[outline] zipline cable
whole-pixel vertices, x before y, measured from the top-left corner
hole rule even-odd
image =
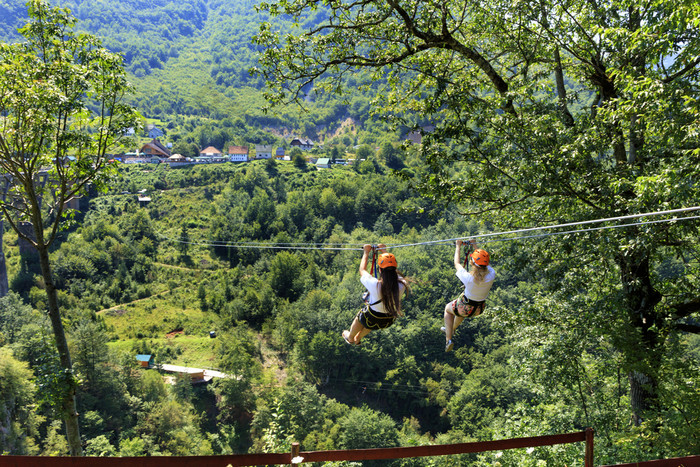
[[[249,242],[221,242],[217,241],[207,242],[198,242],[186,241],[176,238],[169,237],[160,233],[156,233],[159,237],[177,243],[200,246],[215,247],[229,247],[238,248],[261,249],[290,249],[319,250],[350,250],[354,251],[361,250],[363,244],[343,243],[273,243],[257,242],[253,241]]]
[[[466,239],[484,239],[486,243],[501,241],[510,241],[545,237],[549,236],[573,234],[662,223],[678,222],[688,220],[699,219],[700,216],[678,217],[663,219],[581,229],[544,233],[532,235],[523,235],[504,239],[497,238],[507,235],[569,227],[598,223],[629,220],[644,217],[673,214],[695,211],[700,210],[700,206],[686,208],[590,220],[554,225],[475,235],[471,236],[394,245],[387,245],[386,249],[443,244]],[[324,251],[353,251],[362,250],[361,244],[353,243],[269,243],[252,241],[248,242],[198,242],[184,241],[158,234],[162,238],[174,242],[184,244],[211,247],[258,249],[314,250]]]
[[[576,226],[589,224],[624,220],[650,216],[680,213],[700,210],[700,206],[693,207],[639,214],[599,219],[575,222],[548,226],[527,228],[523,229],[509,231],[475,235],[467,237],[456,237],[456,238],[406,244],[394,245],[390,248],[398,248],[412,246],[446,243],[451,243],[461,239],[474,238],[487,238],[534,231]],[[569,231],[510,238],[505,240],[513,240],[542,237],[553,235],[559,235],[567,233],[579,233],[589,231],[601,230],[608,228],[622,228],[631,226],[667,222],[672,222],[684,220],[697,219],[698,215],[693,217],[672,218],[654,221],[644,221],[636,223],[624,224],[587,229],[582,229]]]
[[[573,234],[598,231],[603,230],[623,228],[637,226],[648,225],[673,222],[696,219],[700,219],[700,216],[689,216],[689,217],[665,219],[652,221],[645,221],[633,223],[609,226],[605,226],[581,229],[522,236],[510,238],[487,240],[482,243],[509,241],[538,238],[551,236]],[[474,239],[491,236],[497,234],[482,234],[465,237],[459,237],[451,239],[396,245],[392,246],[388,245],[386,249],[393,248],[399,248],[412,246],[429,245],[443,243],[451,243],[457,240]]]

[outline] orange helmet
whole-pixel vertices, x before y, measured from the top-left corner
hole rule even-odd
[[[477,248],[471,255],[472,259],[476,265],[485,267],[489,265],[490,260],[490,256],[488,252],[483,249]]]
[[[397,267],[397,261],[394,255],[390,253],[382,253],[379,257],[377,263],[380,268]]]

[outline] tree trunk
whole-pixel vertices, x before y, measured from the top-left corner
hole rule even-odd
[[[632,328],[629,336],[623,336],[622,339],[629,339],[627,348],[630,389],[630,401],[632,412],[632,420],[637,425],[641,424],[645,411],[658,408],[657,378],[660,359],[657,353],[661,344],[661,339],[657,331],[655,307],[661,300],[661,295],[652,285],[649,270],[649,258],[646,252],[633,252],[622,257],[619,261],[621,269],[622,283],[630,324]]]
[[[3,243],[4,233],[4,221],[0,219],[0,297],[6,296],[9,292],[9,283],[7,274],[6,259],[4,253]]]
[[[70,385],[63,394],[63,399],[61,403],[61,413],[65,423],[67,439],[71,456],[82,456],[82,449],[79,428],[76,400],[76,388],[73,382],[72,364],[59,309],[56,289],[53,283],[49,260],[49,253],[48,249],[40,240],[37,246],[43,279],[45,284],[48,304],[48,312],[52,325],[61,366],[71,379],[65,382]]]

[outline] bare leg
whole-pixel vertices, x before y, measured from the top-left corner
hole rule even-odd
[[[452,339],[454,331],[455,325],[454,327],[455,318],[456,318],[453,312],[452,302],[450,302],[445,306],[444,317],[446,341],[447,343]]]
[[[454,319],[453,330],[453,334],[455,330],[456,332],[456,328],[461,324],[464,319],[464,317],[459,316],[455,316]]]
[[[370,330],[362,325],[356,317],[355,317],[352,323],[349,334],[348,339],[356,344],[359,344],[362,338],[368,334]]]
[[[444,316],[445,327],[446,345],[446,350],[449,351],[452,349],[452,344],[450,344],[456,328],[460,325],[464,318],[460,316],[456,316],[454,313],[453,302],[449,302],[445,307]]]
[[[360,326],[362,326],[362,330],[360,331],[356,337],[355,341],[357,345],[359,345],[362,338],[366,336],[366,335],[370,333],[371,329],[367,328],[363,326],[360,323]]]

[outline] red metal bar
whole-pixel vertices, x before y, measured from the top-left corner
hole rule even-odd
[[[594,432],[593,428],[588,427],[585,432],[586,436],[585,459],[584,463],[585,467],[594,467],[593,460],[594,462]]]
[[[55,457],[33,456],[0,456],[0,467],[6,467],[132,467],[225,467],[229,465],[233,467],[281,464],[291,464],[290,453],[272,453],[270,454],[250,454],[215,456],[141,457]]]
[[[601,467],[700,467],[700,455],[686,457],[655,460],[640,462],[621,464],[615,464]]]
[[[576,433],[512,439],[481,442],[463,443],[444,445],[438,445],[350,450],[314,451],[300,453],[305,462],[338,461],[355,461],[377,459],[391,459],[432,456],[448,455],[520,448],[572,443],[586,441],[586,432],[576,432]]]
[[[571,443],[585,441],[592,444],[592,429],[584,432],[481,442],[407,447],[299,452],[298,442],[292,446],[292,453],[250,454],[219,456],[155,457],[65,457],[14,456],[0,456],[0,467],[92,467],[96,465],[103,467],[213,467],[290,464],[293,457],[301,456],[304,462],[342,461],[357,461],[375,459],[391,459],[460,454]]]

